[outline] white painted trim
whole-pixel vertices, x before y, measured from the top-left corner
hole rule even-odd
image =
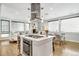
[[[64,41],[69,41],[79,43],[79,41],[73,40],[66,40]]]

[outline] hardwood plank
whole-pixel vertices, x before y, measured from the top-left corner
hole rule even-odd
[[[79,43],[69,42],[68,41],[64,43],[67,43],[64,45],[59,45],[55,44],[55,51],[52,52],[54,56],[73,56],[71,55],[79,56]],[[4,42],[6,41],[0,41],[0,56],[17,56],[19,54],[19,50],[17,44],[18,43],[9,43],[8,41]]]

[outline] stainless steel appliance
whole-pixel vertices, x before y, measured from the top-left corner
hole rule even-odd
[[[32,56],[32,41],[31,41],[27,39],[23,38],[23,51],[24,55],[31,56]]]
[[[44,37],[45,36],[33,35],[25,35],[28,37],[35,38],[36,39]]]
[[[32,41],[26,38],[23,38],[23,51],[24,55],[31,56],[32,56]],[[30,37],[35,39],[42,38],[44,36],[32,35],[27,35],[25,36]]]

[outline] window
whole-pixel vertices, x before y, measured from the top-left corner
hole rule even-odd
[[[1,32],[1,19],[0,21],[0,34]]]
[[[24,23],[18,22],[12,22],[11,27],[12,27],[11,30],[15,32],[23,32],[24,30]]]
[[[58,23],[58,21],[54,21],[52,22],[48,22],[48,30],[51,32],[58,32],[59,21]]]
[[[1,28],[2,33],[9,33],[10,32],[10,28],[9,24],[10,26],[9,21],[3,21],[2,19],[1,24],[2,25]]]
[[[73,18],[71,19],[62,20],[61,22],[61,31],[64,32],[79,32],[79,18]]]

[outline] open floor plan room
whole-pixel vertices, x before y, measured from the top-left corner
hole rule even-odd
[[[0,56],[79,56],[79,3],[0,3]]]

